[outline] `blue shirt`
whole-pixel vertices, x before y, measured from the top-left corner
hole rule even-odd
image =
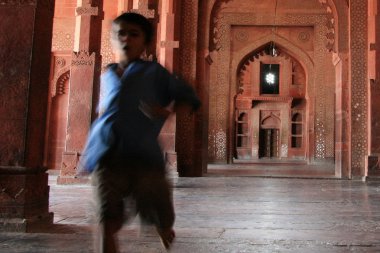
[[[101,76],[101,82],[105,92],[104,99],[100,105],[100,110],[104,111],[98,119],[93,122],[81,159],[80,165],[86,171],[91,172],[95,170],[103,158],[111,152],[113,157],[124,158],[139,158],[153,162],[163,162],[162,153],[157,138],[166,119],[162,117],[150,117],[149,113],[143,110],[143,105],[165,107],[169,105],[172,101],[188,103],[196,109],[200,104],[199,100],[191,86],[188,85],[175,76],[171,74],[163,67],[158,63],[140,60],[130,63],[120,79],[116,72],[117,64],[110,65],[107,71]]]

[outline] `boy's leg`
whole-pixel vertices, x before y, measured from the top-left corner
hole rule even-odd
[[[99,253],[114,253],[118,252],[117,238],[115,238],[117,235],[117,231],[121,228],[115,223],[107,221],[104,221],[99,223],[99,232],[97,233],[99,237],[96,241],[95,250]]]
[[[147,174],[141,175],[136,186],[135,196],[137,204],[137,210],[140,214],[141,218],[155,225],[162,242],[165,248],[168,249],[175,236],[173,228],[175,217],[175,215],[172,197],[172,188],[165,176],[165,173],[149,172],[145,173]]]
[[[97,217],[98,222],[97,235],[95,241],[95,251],[101,253],[110,253],[117,252],[118,248],[117,243],[117,233],[122,227],[124,219],[123,187],[120,187],[120,181],[122,176],[110,173],[111,169],[99,168],[99,170],[94,172],[93,178],[94,182],[94,191],[96,203]],[[125,179],[124,184],[125,186],[127,182]]]

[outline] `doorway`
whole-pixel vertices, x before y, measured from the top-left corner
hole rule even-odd
[[[259,140],[259,158],[278,158],[279,156],[279,129],[271,128],[269,129],[260,129]]]

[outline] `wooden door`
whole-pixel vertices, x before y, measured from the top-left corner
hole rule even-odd
[[[275,158],[279,157],[279,129],[261,129],[260,131],[260,135],[259,150],[260,158]]]

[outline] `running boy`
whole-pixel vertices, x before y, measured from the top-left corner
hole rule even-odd
[[[101,80],[105,93],[105,98],[100,107],[102,114],[93,124],[90,133],[81,161],[83,168],[91,173],[94,181],[99,222],[100,252],[118,252],[116,236],[126,218],[124,207],[125,200],[131,200],[135,205],[135,209],[143,221],[154,224],[165,248],[169,248],[175,236],[173,228],[175,216],[172,198],[172,189],[166,177],[164,159],[157,138],[169,112],[163,109],[173,101],[177,104],[189,104],[195,111],[200,106],[200,102],[193,89],[170,73],[158,63],[140,60],[140,56],[151,42],[153,33],[151,24],[144,16],[134,13],[125,13],[113,20],[111,41],[116,54],[120,56],[119,63],[109,65],[107,70],[102,76]]]

